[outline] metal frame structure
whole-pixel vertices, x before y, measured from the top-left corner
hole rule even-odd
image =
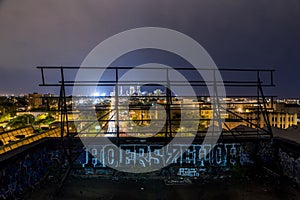
[[[68,114],[72,111],[68,109],[67,102],[66,87],[84,87],[88,86],[107,87],[114,87],[116,95],[116,121],[116,134],[117,144],[120,144],[120,134],[119,125],[120,121],[119,112],[119,98],[123,97],[119,95],[119,86],[134,86],[142,83],[133,81],[129,82],[124,81],[120,82],[120,70],[129,70],[134,67],[109,67],[108,69],[114,71],[115,76],[111,76],[111,80],[106,81],[100,80],[88,80],[84,81],[66,80],[65,76],[70,70],[75,71],[83,68],[92,72],[93,70],[106,69],[103,67],[77,67],[40,66],[36,67],[41,71],[42,82],[39,86],[50,87],[57,87],[60,89],[59,102],[59,108],[61,123],[61,135],[62,147],[65,149],[70,149],[70,146],[66,147],[64,141],[68,141],[69,146],[72,137],[69,132],[69,121]],[[224,125],[228,130],[226,131],[222,130],[221,139],[225,136],[225,132],[229,133],[236,139],[243,136],[257,136],[258,139],[261,136],[266,136],[272,139],[273,137],[271,126],[268,115],[270,110],[267,105],[267,98],[270,99],[273,107],[273,101],[274,95],[265,95],[264,88],[275,86],[273,79],[274,70],[266,69],[237,69],[219,68],[220,73],[231,73],[256,74],[256,77],[250,79],[252,80],[239,80],[225,79],[222,84],[224,84],[225,88],[252,88],[256,89],[256,94],[244,95],[240,94],[236,95],[229,95],[226,97],[237,98],[252,98],[256,99],[257,109],[257,123],[243,117],[226,107],[226,112],[236,117],[236,119],[246,122],[256,129],[255,133],[239,134],[235,134],[233,130],[229,128],[225,121]],[[165,141],[168,142],[172,137],[172,121],[170,113],[172,109],[172,99],[175,97],[167,86],[165,95],[160,97],[164,97],[166,100],[166,111],[167,117],[165,129]],[[45,79],[50,70],[56,70],[60,75],[60,79],[56,82],[52,82]],[[193,87],[206,87],[207,82],[200,80],[192,80],[188,83]],[[174,70],[181,71],[187,73],[192,73],[197,69],[189,67],[173,67]],[[262,114],[264,122],[267,126],[267,129],[260,127],[259,123],[260,119],[260,114]],[[210,83],[217,87],[220,83],[213,79]],[[171,81],[168,78],[168,72],[167,70],[166,85],[169,85]],[[205,97],[209,97],[206,95],[197,94],[198,98]],[[179,85],[183,83],[179,82],[173,81],[172,84]],[[262,81],[261,75],[263,74],[268,77]],[[153,84],[146,84],[149,86],[157,86],[158,82]],[[138,96],[135,98],[146,98],[146,96]],[[106,124],[112,119],[105,119]],[[196,70],[211,70],[213,69],[199,69]],[[63,136],[66,131],[66,137]],[[214,95],[218,97],[218,93]],[[212,120],[210,119],[202,119],[205,120]]]

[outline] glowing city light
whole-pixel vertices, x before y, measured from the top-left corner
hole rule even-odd
[[[95,97],[100,96],[100,93],[99,92],[95,92],[91,95]]]

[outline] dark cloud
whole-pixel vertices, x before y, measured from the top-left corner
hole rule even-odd
[[[190,1],[158,0],[145,1],[141,0],[104,0],[100,1],[90,0],[0,0],[0,65],[1,69],[0,82],[1,86],[0,92],[10,91],[17,93],[38,90],[36,83],[41,79],[36,72],[35,65],[79,65],[90,50],[100,42],[112,35],[131,28],[146,26],[159,26],[178,30],[192,37],[205,47],[219,66],[230,67],[250,67],[259,68],[263,67],[276,69],[277,92],[279,96],[299,97],[298,86],[300,82],[297,77],[300,71],[300,51],[298,46],[300,42],[300,0],[238,0],[194,0]],[[29,78],[21,77],[20,73],[26,74]],[[7,77],[18,77],[17,79]]]

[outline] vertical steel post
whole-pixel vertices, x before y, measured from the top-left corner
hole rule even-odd
[[[117,144],[119,147],[120,143],[119,126],[120,123],[119,122],[119,96],[118,79],[118,68],[116,68],[115,71],[115,102],[116,118],[116,124],[117,140]]]

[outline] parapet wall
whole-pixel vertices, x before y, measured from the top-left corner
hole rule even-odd
[[[25,193],[33,190],[45,181],[47,180],[54,181],[61,174],[64,167],[65,161],[64,156],[63,156],[59,147],[59,141],[56,139],[51,139],[49,140],[45,140],[37,145],[36,145],[31,148],[0,163],[1,168],[0,171],[0,199],[23,199]]]
[[[214,172],[222,173],[222,171],[230,172],[236,165],[245,166],[255,166],[259,168],[265,167],[273,171],[281,176],[287,176],[293,181],[300,184],[300,167],[299,146],[279,141],[269,142],[271,141],[244,141],[241,143],[234,143],[230,142],[223,144],[218,144],[212,147],[195,144],[190,147],[187,153],[173,162],[168,169],[168,176],[179,176],[196,177],[202,174],[208,174]],[[60,148],[60,141],[57,139],[49,139],[31,148],[0,163],[1,167],[0,172],[0,199],[22,197],[26,192],[36,188],[40,184],[45,181],[49,181],[57,183],[61,176],[67,168],[68,163]],[[82,176],[101,175],[111,176],[115,173],[110,173],[112,170],[108,168],[100,161],[92,156],[88,151],[84,151],[82,144],[75,147],[75,151],[81,152],[73,167],[77,174]],[[159,156],[159,151],[154,159],[150,164],[164,161],[163,157]],[[93,146],[95,155],[101,156],[101,152],[106,152],[102,149],[97,149]],[[134,145],[136,150],[138,145],[133,144],[125,146],[131,150]],[[143,145],[143,149],[150,147],[152,145]],[[113,160],[113,162],[122,161],[122,160]],[[128,153],[127,157],[131,157],[130,153]],[[134,161],[127,159],[129,163]],[[157,173],[161,176],[165,173]],[[145,159],[143,164],[147,164]],[[123,160],[126,162],[126,156]]]
[[[228,171],[236,166],[253,166],[259,169],[265,168],[273,172],[279,176],[287,176],[292,180],[300,184],[299,178],[300,168],[299,146],[294,143],[289,143],[278,140],[270,141],[272,140],[241,140],[241,143],[234,143],[231,141],[216,144],[212,146],[208,145],[195,144],[191,145],[185,153],[177,159],[172,161],[169,167],[174,173],[170,175],[198,176],[202,173],[209,173],[213,171]],[[116,169],[124,169],[132,167],[142,167],[149,168],[164,164],[170,158],[170,152],[159,151],[162,145],[130,144],[120,146],[121,150],[111,145],[90,145],[81,154],[75,163],[79,174],[100,175],[111,166]],[[187,147],[179,144],[175,148],[179,152]],[[107,160],[105,155],[110,155]],[[145,153],[147,153],[147,157],[144,157]],[[184,174],[180,173],[185,170]],[[104,174],[108,174],[106,171]]]
[[[299,184],[300,186],[300,145],[294,144],[295,145],[289,144],[285,144],[282,142],[280,143],[278,143],[278,156],[280,169],[283,175],[288,177]]]

